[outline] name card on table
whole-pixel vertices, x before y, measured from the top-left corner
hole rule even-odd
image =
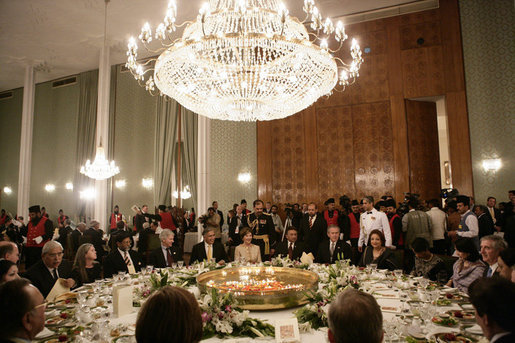
[[[297,318],[291,318],[287,319],[277,320],[275,324],[275,337],[277,343],[295,343],[300,342],[300,336],[298,323]]]
[[[120,317],[132,313],[133,309],[133,286],[115,286],[113,289],[113,313],[115,317]]]

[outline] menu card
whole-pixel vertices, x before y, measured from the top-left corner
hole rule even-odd
[[[133,291],[132,286],[114,286],[113,289],[113,312],[114,316],[119,317],[132,313],[133,309]]]
[[[300,342],[300,336],[297,318],[292,318],[286,319],[277,320],[275,324],[275,337],[277,343],[293,343]]]

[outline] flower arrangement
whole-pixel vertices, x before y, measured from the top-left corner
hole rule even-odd
[[[215,336],[222,338],[228,336],[256,337],[275,336],[275,327],[258,319],[249,317],[249,311],[241,309],[237,307],[233,307],[234,301],[231,293],[223,294],[219,293],[216,289],[212,289],[209,293],[204,296],[199,302],[203,324],[203,340]]]

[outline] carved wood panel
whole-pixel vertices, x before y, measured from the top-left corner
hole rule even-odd
[[[401,53],[404,94],[405,98],[409,98],[441,95],[445,93],[445,81],[443,72],[441,66],[443,62],[442,50],[441,46],[433,46],[433,47],[404,50]]]

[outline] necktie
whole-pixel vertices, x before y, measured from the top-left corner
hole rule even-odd
[[[309,217],[309,227],[312,228],[313,224],[313,217]]]
[[[294,259],[293,258],[293,243],[289,243],[288,254],[290,260]]]
[[[167,253],[167,264],[169,268],[172,265],[173,261],[173,259],[169,249],[166,249]]]
[[[125,250],[124,255],[124,260],[126,265],[129,266],[131,264],[130,259],[127,252]]]
[[[211,261],[212,257],[212,245],[208,245],[207,258],[208,261]]]
[[[493,273],[493,271],[491,267],[490,266],[487,272],[487,277],[491,277]]]
[[[52,273],[54,280],[57,280],[58,279],[57,270],[55,267],[52,272]]]
[[[331,259],[334,253],[335,247],[335,242],[331,242],[330,252],[331,254]]]

